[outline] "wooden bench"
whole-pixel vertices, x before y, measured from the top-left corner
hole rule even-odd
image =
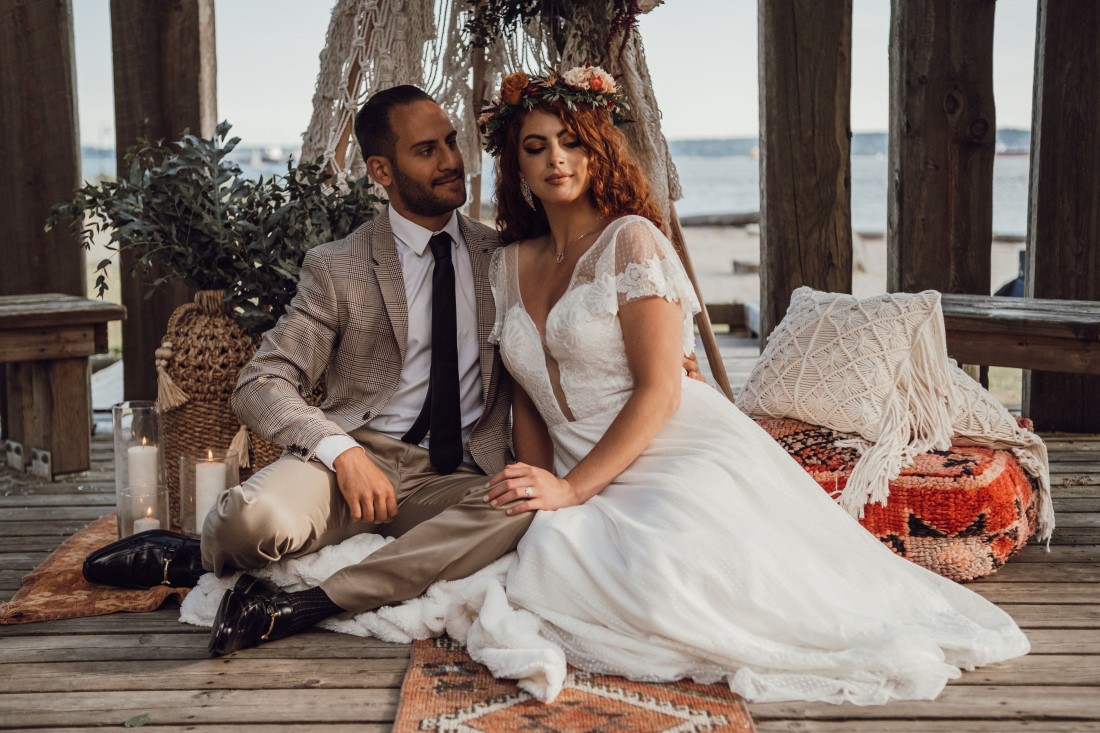
[[[91,415],[89,357],[108,350],[107,325],[109,321],[125,319],[126,309],[121,305],[60,294],[36,294],[15,296],[0,296],[0,363],[5,373],[0,415],[7,441],[6,454],[8,464],[18,469],[29,469],[45,477],[87,470],[90,466]]]
[[[943,294],[942,303],[949,354],[961,364],[1004,366],[1042,371],[1100,374],[1100,302],[1020,298],[951,294]]]

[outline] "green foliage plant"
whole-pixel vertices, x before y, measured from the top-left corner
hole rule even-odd
[[[79,187],[71,200],[55,206],[47,224],[48,229],[67,219],[86,250],[96,234],[109,231],[111,256],[97,264],[96,288],[101,298],[108,288],[107,269],[118,252],[127,251],[133,255],[132,275],[142,277],[159,265],[161,274],[150,283],[148,294],[163,283],[181,279],[198,290],[224,290],[227,308],[250,334],[258,335],[273,325],[295,293],[302,259],[312,246],[344,237],[373,216],[383,199],[374,194],[368,179],[337,183],[319,161],[296,165],[290,160],[286,174],[248,180],[229,156],[241,139],[227,138],[231,125],[222,121],[210,139],[186,133],[170,143],[141,141],[124,155],[126,176]]]

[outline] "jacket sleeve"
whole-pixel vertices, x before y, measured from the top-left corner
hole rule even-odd
[[[317,249],[312,249],[304,257],[298,288],[285,313],[273,328],[265,334],[257,352],[241,372],[231,400],[232,409],[241,421],[257,434],[279,445],[285,446],[301,460],[310,460],[323,437],[347,434],[318,408],[308,405],[301,395],[303,388],[312,389],[327,369],[340,329],[340,309],[326,261]]]

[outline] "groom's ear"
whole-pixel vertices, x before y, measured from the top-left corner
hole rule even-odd
[[[368,157],[366,161],[368,173],[374,181],[384,188],[388,188],[393,183],[393,175],[391,162],[384,156],[377,155]]]

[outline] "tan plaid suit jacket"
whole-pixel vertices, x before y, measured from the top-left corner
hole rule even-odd
[[[361,427],[384,408],[398,386],[406,347],[408,312],[401,269],[387,209],[344,239],[315,247],[306,254],[296,295],[282,318],[264,337],[256,354],[241,372],[232,400],[232,408],[246,426],[304,460],[311,459],[320,441],[327,436],[346,434]],[[459,214],[459,223],[468,248],[475,282],[482,392],[484,409],[470,436],[470,452],[480,469],[491,476],[511,461],[510,439],[511,381],[494,346],[487,341],[495,320],[495,308],[488,277],[490,258],[500,242],[494,230]],[[326,378],[327,397],[319,407],[311,407],[299,396],[304,388],[312,389],[323,374]]]

